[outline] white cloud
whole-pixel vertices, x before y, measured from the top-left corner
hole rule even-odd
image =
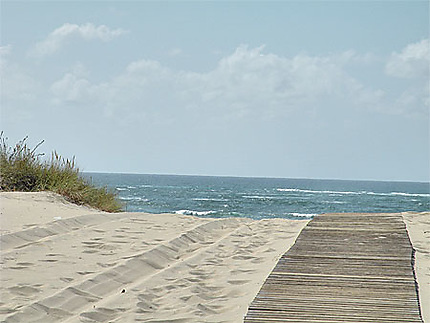
[[[74,37],[82,38],[87,41],[92,40],[100,40],[106,42],[111,40],[127,32],[122,29],[115,29],[113,30],[104,25],[95,26],[94,24],[90,23],[80,25],[74,24],[66,23],[56,29],[47,36],[47,38],[40,42],[36,43],[29,53],[34,56],[41,57],[50,55],[58,51],[69,38]]]
[[[370,138],[379,136],[379,126],[389,125],[394,135],[403,123],[415,124],[412,131],[422,125],[428,113],[428,89],[426,99],[421,87],[393,91],[390,84],[406,83],[386,76],[380,83],[359,81],[357,69],[366,74],[370,68],[372,78],[384,65],[379,61],[369,62],[366,57],[351,51],[323,56],[300,54],[293,56],[284,56],[267,52],[264,47],[252,48],[241,46],[228,55],[224,56],[212,70],[205,72],[172,69],[159,61],[142,59],[131,62],[117,74],[106,78],[91,74],[91,65],[77,64],[51,82],[49,78],[37,77],[12,66],[13,54],[7,57],[7,72],[2,74],[2,118],[9,129],[34,129],[34,132],[47,131],[56,139],[58,129],[80,129],[83,138],[91,138],[90,142],[114,142],[123,152],[136,147],[144,154],[158,156],[152,159],[153,171],[160,171],[159,164],[165,162],[168,169],[172,156],[179,155],[183,164],[192,163],[204,165],[207,160],[228,164],[225,160],[234,160],[239,171],[258,151],[269,160],[280,158],[287,162],[287,156],[302,154],[303,160],[316,160],[321,156],[335,154],[335,147],[343,149],[340,144],[334,144],[339,137],[345,137],[344,142],[353,141],[347,147],[354,147],[354,140],[363,145],[374,142]],[[197,151],[205,151],[204,158],[192,156]],[[405,118],[404,115],[415,115],[419,118]],[[421,79],[414,80],[415,84],[422,85]],[[176,172],[184,172],[184,168],[178,167]],[[50,127],[39,127],[48,122]],[[410,138],[423,138],[412,134]]]
[[[428,38],[424,40],[405,46],[400,53],[393,52],[386,63],[385,70],[387,75],[401,79],[406,82],[403,86],[403,90],[399,92],[392,109],[393,113],[401,114],[405,114],[428,117],[430,102],[429,96],[430,66],[430,43]]]
[[[71,71],[67,73],[59,80],[58,80],[51,85],[50,90],[53,96],[53,103],[57,104],[68,103],[76,103],[83,102],[91,98],[91,92],[93,87],[87,77],[89,73],[80,62],[73,67]]]
[[[212,107],[214,109],[225,109],[225,113],[242,116],[255,114],[272,117],[282,115],[292,110],[312,108],[316,106],[323,106],[317,103],[324,98],[330,97],[335,100],[356,99],[364,95],[370,96],[369,91],[344,71],[345,57],[337,56],[319,57],[300,54],[290,58],[264,53],[264,47],[249,49],[245,46],[241,46],[232,54],[222,59],[214,70],[206,74],[189,74],[183,76],[187,81],[187,87],[182,89],[182,93],[189,94],[187,99],[192,100],[201,99],[196,104],[200,106]]]
[[[407,45],[400,53],[394,52],[391,55],[386,65],[385,71],[388,75],[401,78],[429,77],[430,53],[430,44],[429,39],[425,39],[419,42]]]
[[[122,74],[103,84],[91,84],[87,77],[75,72],[68,73],[50,87],[57,103],[75,101],[84,99],[99,102],[98,106],[103,106],[105,115],[116,116],[128,114],[133,115],[133,119],[148,118],[166,121],[186,117],[190,119],[204,116],[209,119],[221,119],[225,120],[261,117],[265,118],[282,117],[295,110],[307,111],[308,110],[323,109],[325,100],[347,103],[348,107],[361,104],[376,104],[382,97],[381,92],[368,89],[344,71],[343,65],[347,64],[348,59],[355,60],[357,55],[349,53],[344,55],[321,57],[310,56],[301,54],[291,58],[264,53],[264,47],[249,49],[245,46],[241,46],[230,55],[220,60],[216,68],[206,73],[172,70],[153,60],[141,60],[130,63]]]
[[[90,73],[79,63],[50,86],[51,100],[57,107],[75,105],[84,106],[93,109],[97,115],[116,119],[123,123],[160,124],[167,126],[180,122],[189,124],[200,123],[204,120],[216,123],[250,120],[269,119],[288,119],[291,114],[301,114],[316,117],[344,114],[346,110],[373,111],[377,113],[408,113],[408,106],[416,93],[411,91],[397,98],[388,96],[383,90],[364,85],[347,72],[347,66],[365,63],[357,53],[349,52],[326,56],[314,56],[299,54],[293,57],[287,57],[265,52],[264,47],[252,48],[240,46],[231,54],[221,59],[212,71],[199,73],[188,71],[173,70],[157,61],[144,59],[132,62],[118,75],[108,80],[97,82],[92,81]],[[423,111],[421,105],[413,108],[415,112]],[[414,103],[425,104],[418,98]]]

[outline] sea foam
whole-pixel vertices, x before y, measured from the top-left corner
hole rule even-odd
[[[291,212],[293,213],[289,213],[287,214],[295,217],[298,217],[311,218],[317,215],[318,214],[313,214],[299,213]]]
[[[328,194],[351,195],[365,195],[388,196],[394,196],[417,197],[430,197],[430,194],[424,193],[412,193],[396,192],[384,193],[380,193],[369,191],[361,191],[357,192],[351,191],[342,191],[320,190],[308,190],[304,189],[286,188],[278,188],[277,191],[284,192],[296,192],[301,193],[324,194]]]
[[[282,188],[278,188],[277,191],[284,192],[296,192],[303,193],[322,194],[338,194],[355,195],[362,194],[362,192],[343,191],[339,191],[319,190],[312,190],[300,189]]]
[[[215,213],[215,211],[203,211],[185,210],[180,210],[173,212],[176,214],[186,215],[199,216],[207,216],[207,215]]]

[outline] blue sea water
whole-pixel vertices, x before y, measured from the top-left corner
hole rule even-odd
[[[157,175],[85,173],[85,175],[96,185],[106,186],[116,191],[128,212],[171,213],[194,215],[205,217],[247,217],[255,219],[272,218],[282,218],[299,219],[310,218],[317,214],[339,212],[401,212],[410,211],[421,212],[430,210],[430,183],[363,181],[301,179],[255,178],[193,176]]]

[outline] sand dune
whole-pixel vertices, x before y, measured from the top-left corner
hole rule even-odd
[[[0,320],[9,322],[241,322],[250,303],[281,255],[287,251],[307,222],[277,219],[256,221],[248,219],[205,219],[181,215],[132,213],[109,214],[69,204],[60,197],[51,193],[1,193],[2,236],[1,241],[2,256]]]

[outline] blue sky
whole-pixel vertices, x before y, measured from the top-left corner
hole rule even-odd
[[[429,181],[429,1],[368,1],[184,2],[180,1],[86,2],[65,2],[1,1],[1,126],[12,143],[28,135],[32,144],[45,139],[42,151],[49,152],[54,149],[67,157],[76,156],[78,164],[84,171],[286,177]]]

